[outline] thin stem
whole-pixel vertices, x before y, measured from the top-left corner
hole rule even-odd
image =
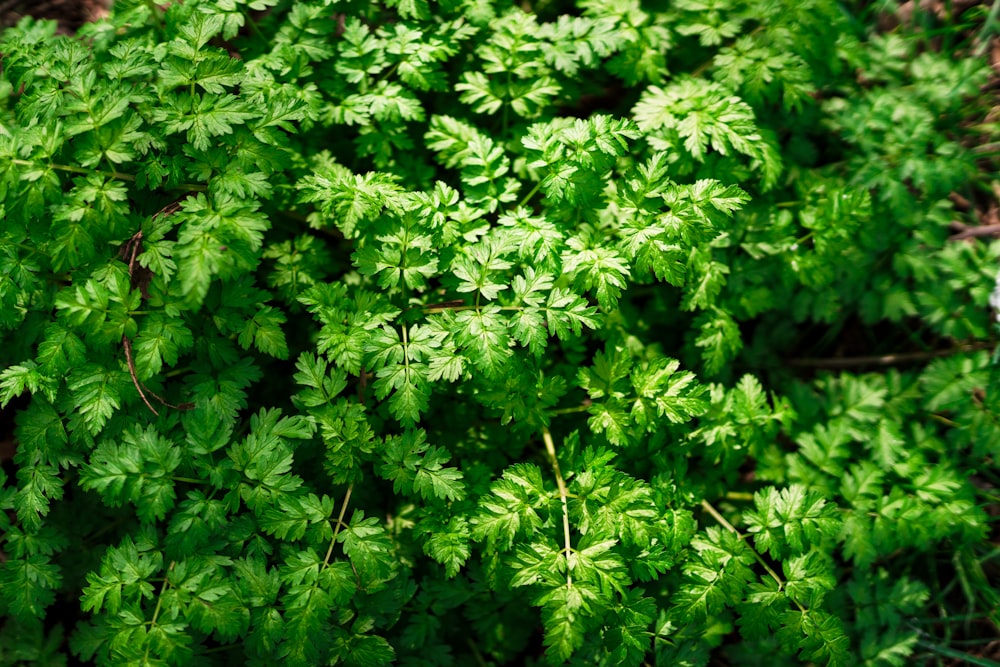
[[[203,480],[193,478],[181,477],[171,477],[170,479],[174,481],[179,482],[195,484],[203,484],[206,482]]]
[[[705,500],[702,500],[701,505],[703,509],[707,512],[721,525],[728,530],[742,537],[738,530],[720,513],[709,503]]]
[[[773,570],[753,547],[749,543],[745,538],[747,537],[741,533],[720,513],[706,500],[701,500],[701,507],[715,519],[718,523],[731,532],[737,535],[740,540],[744,542],[754,558],[772,578],[777,583],[780,590],[784,590],[785,583],[781,577]],[[801,606],[798,602],[793,600],[800,611],[804,612],[805,608]]]
[[[249,13],[244,16],[246,16],[247,24],[251,32],[257,37],[265,41],[269,41],[265,35],[261,32],[257,24]]]
[[[79,167],[55,163],[47,163],[47,166],[55,170],[87,175],[92,174],[106,175],[120,180],[135,181],[135,176],[126,173],[114,171],[108,172],[103,170]],[[19,159],[12,159],[11,163],[22,166],[36,166],[38,163],[32,161]]]
[[[450,305],[447,303],[433,304],[427,306],[421,307],[423,314],[431,314],[449,311],[455,312],[467,310],[478,310],[482,307],[478,305],[470,305],[463,302],[458,302],[454,305]],[[524,311],[524,306],[500,306],[499,311]],[[538,307],[537,311],[548,311],[550,308]]]
[[[518,208],[525,207],[531,199],[539,190],[541,185],[541,181],[539,181],[525,196],[518,204]]]
[[[928,416],[933,419],[950,427],[958,427],[959,424],[941,415],[934,413],[929,413]]]
[[[542,431],[543,439],[556,479],[562,505],[563,515],[564,549],[567,559],[572,551],[568,504],[568,494],[564,479],[561,472],[556,453],[553,439],[551,433],[547,427],[543,427]],[[572,585],[572,577],[567,566],[567,584]]]
[[[160,12],[159,8],[153,0],[144,0],[144,4],[146,5],[150,12],[153,18],[156,25],[157,29],[163,29],[163,24],[162,19],[159,12]]]
[[[714,55],[691,72],[690,77],[696,78],[703,74],[707,69],[713,65],[715,57]],[[765,26],[761,24],[748,34],[745,38],[751,38],[764,30]]]
[[[340,530],[343,525],[343,521],[353,490],[353,484],[349,485],[344,497],[332,538],[325,556],[323,564],[324,567],[328,566]]]
[[[7,244],[20,249],[26,252],[43,256],[44,257],[49,257],[49,256],[36,248],[30,247],[21,243],[9,241],[7,241]]]
[[[400,63],[398,62],[387,69],[380,73],[373,83],[377,84],[391,76],[397,70]]]
[[[562,415],[586,412],[590,406],[589,404],[580,404],[582,405],[548,411],[548,415]]]
[[[163,580],[151,621],[148,623],[151,629],[156,626],[159,614],[161,609],[163,596],[169,584],[168,579],[169,573],[174,569],[175,561],[172,561],[168,567],[167,574]],[[150,646],[151,645],[147,644],[143,662],[144,664],[148,663],[148,659]]]
[[[981,658],[965,652],[957,651],[948,647],[931,642],[918,640],[917,645],[924,649],[948,658],[955,659],[973,665],[980,667],[1000,667],[1000,663],[986,658]]]
[[[1000,233],[1000,224],[987,224],[989,225],[970,226],[966,226],[957,233],[948,237],[948,241],[955,241],[979,237],[992,236]]]
[[[436,305],[429,307],[423,308],[423,312],[426,314],[430,314],[439,313],[447,311],[452,311],[477,310],[479,306],[464,304],[460,305],[451,306],[447,305]]]
[[[478,648],[470,637],[466,637],[467,644],[472,652],[478,666],[481,667],[487,667],[487,664],[484,659]]]
[[[126,336],[122,336],[122,343],[124,350],[129,374],[138,393],[143,402],[147,407],[155,416],[159,416],[159,414],[149,401],[147,397],[142,384],[139,380],[134,359],[131,340]]]
[[[966,352],[978,351],[992,348],[997,344],[990,342],[977,342],[947,349],[922,352],[852,357],[828,358],[795,358],[786,360],[787,365],[796,367],[823,368],[836,369],[870,365],[885,366],[919,362]]]
[[[1000,25],[1000,3],[994,2],[979,34],[977,38],[979,41],[979,45],[975,52],[976,57],[982,57],[986,52],[990,43],[990,38]]]
[[[409,377],[409,365],[408,342],[408,331],[405,323],[401,325],[402,333],[403,356],[404,366],[407,374],[406,377]]]
[[[106,176],[114,179],[135,182],[137,177],[127,173],[115,171],[107,171],[96,169],[85,168],[55,163],[46,163],[46,166],[54,170],[85,175],[93,174]],[[207,185],[202,184],[182,183],[177,186],[178,189],[201,192],[207,191]],[[10,163],[21,166],[37,166],[38,163],[32,161],[19,159],[12,159]]]

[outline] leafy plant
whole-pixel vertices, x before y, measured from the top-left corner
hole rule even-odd
[[[167,4],[118,0],[110,17],[57,37],[54,24],[26,19],[3,34],[0,129],[0,404],[11,452],[0,476],[1,661],[154,665],[707,664],[712,655],[731,664],[903,665],[930,655],[962,657],[998,624],[993,520],[1000,421],[994,316],[989,309],[1000,243],[949,238],[958,190],[988,189],[993,164],[969,145],[992,129],[978,124],[986,68],[957,37],[951,53],[933,50],[920,32],[876,33],[865,15],[829,2],[631,2],[540,3],[532,9],[482,1],[193,0]]]

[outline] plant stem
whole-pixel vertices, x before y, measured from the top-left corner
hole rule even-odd
[[[193,478],[181,477],[171,477],[170,479],[177,482],[196,484],[205,484],[205,481],[203,480]]]
[[[971,665],[975,665],[979,667],[1000,667],[1000,663],[985,658],[981,658],[965,652],[957,651],[948,647],[921,640],[917,640],[917,645],[927,650],[945,657],[952,658]]]
[[[870,365],[883,366],[920,362],[961,353],[992,349],[997,344],[992,342],[978,342],[941,350],[922,352],[835,358],[794,358],[786,360],[786,364],[793,367],[824,368],[836,369]]]
[[[586,412],[590,406],[589,404],[581,404],[581,405],[565,408],[553,410],[549,410],[548,414],[553,416],[558,415],[562,415]]]
[[[978,36],[979,45],[975,52],[975,57],[982,57],[986,52],[989,47],[990,42],[990,38],[997,30],[1000,25],[1000,3],[994,2],[991,7],[990,11]]]
[[[267,37],[261,32],[257,24],[249,13],[246,14],[247,25],[252,33],[261,40],[265,42],[269,41]]]
[[[784,590],[785,583],[781,577],[773,570],[753,547],[749,543],[745,538],[747,537],[741,533],[720,513],[706,500],[701,500],[701,507],[715,519],[718,523],[731,532],[737,535],[740,540],[744,542],[754,558],[772,578],[778,585],[780,590]],[[796,601],[792,600],[800,610],[804,612],[806,610]]]
[[[163,24],[162,19],[160,15],[160,11],[159,7],[155,4],[154,0],[144,0],[144,4],[146,5],[150,12],[154,20],[157,29],[163,29]]]
[[[987,224],[989,225],[969,226],[965,226],[965,228],[948,238],[949,241],[955,241],[979,237],[992,236],[1000,233],[1000,224]]]
[[[472,652],[478,666],[481,667],[487,667],[487,664],[484,659],[478,648],[470,637],[466,637],[466,642]]]
[[[160,612],[162,604],[162,597],[169,585],[168,578],[169,573],[173,570],[176,562],[172,560],[168,567],[166,575],[163,580],[151,621],[149,623],[150,629],[154,628],[157,624],[158,616]],[[147,642],[147,644],[144,656],[143,664],[148,664],[148,659],[150,646]]]
[[[329,563],[340,530],[343,525],[343,521],[350,499],[353,489],[353,483],[348,487],[338,516],[333,535],[324,559],[323,566],[326,567]]]
[[[136,182],[136,176],[127,173],[114,171],[105,171],[98,169],[93,169],[55,163],[46,163],[48,167],[54,170],[85,175],[101,175],[115,179],[132,182]],[[207,185],[203,184],[182,183],[177,186],[178,189],[202,192],[207,191]],[[38,163],[32,161],[19,159],[12,159],[10,163],[21,166],[37,166]]]
[[[525,206],[538,191],[540,189],[541,181],[539,181],[525,196],[518,204],[517,208],[521,208]]]
[[[555,476],[562,505],[564,541],[564,549],[567,561],[572,550],[568,505],[568,494],[564,479],[562,475],[558,461],[553,439],[550,431],[547,427],[543,427],[542,431],[543,439]],[[567,565],[567,585],[572,584],[572,576],[569,572],[568,563]]]

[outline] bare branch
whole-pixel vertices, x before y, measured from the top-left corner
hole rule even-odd
[[[143,384],[138,380],[134,359],[131,340],[127,336],[123,336],[122,343],[125,353],[128,368],[131,379],[145,405],[154,415],[159,416],[158,412],[151,404],[146,396]]]
[[[991,349],[997,344],[990,342],[980,342],[947,349],[922,352],[850,357],[828,358],[792,358],[785,361],[786,365],[797,367],[838,369],[865,366],[889,366],[901,364],[914,363],[961,353]]]
[[[955,241],[979,237],[983,237],[995,235],[1000,235],[1000,224],[988,224],[990,225],[968,226],[948,238],[949,241]]]

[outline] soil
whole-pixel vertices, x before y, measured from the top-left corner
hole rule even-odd
[[[105,15],[111,0],[0,0],[0,29],[14,25],[25,16],[31,16],[37,19],[50,19],[58,22],[60,34],[73,34],[83,23],[98,19]]]

